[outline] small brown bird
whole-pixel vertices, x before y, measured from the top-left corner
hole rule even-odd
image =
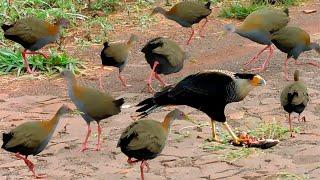
[[[205,113],[211,118],[212,132],[212,137],[214,141],[220,141],[216,134],[215,122],[221,122],[228,131],[236,145],[242,142],[234,133],[231,129],[226,120],[227,120],[224,111],[227,104],[234,102],[238,102],[243,100],[253,88],[260,86],[264,86],[266,83],[262,77],[256,74],[244,73],[235,73],[223,70],[207,70],[195,74],[189,75],[173,86],[169,86],[160,92],[158,92],[152,97],[146,99],[138,104],[137,106],[142,106],[135,112],[140,112],[139,116],[144,117],[151,113],[154,109],[165,106],[172,105],[186,105],[197,109]]]
[[[77,108],[81,113],[81,115],[86,122],[88,127],[87,134],[81,150],[80,151],[82,152],[88,149],[87,144],[88,139],[91,133],[91,129],[90,124],[92,121],[96,121],[98,126],[97,125],[98,137],[98,141],[96,149],[98,152],[101,148],[101,132],[102,130],[99,122],[104,119],[108,118],[112,116],[120,113],[121,109],[120,107],[123,105],[125,99],[121,98],[116,100],[113,97],[106,93],[101,92],[96,89],[88,87],[80,86],[77,82],[73,73],[68,70],[64,70],[61,74],[67,81],[68,94],[71,100]]]
[[[158,13],[163,14],[166,18],[174,21],[181,25],[183,27],[191,27],[192,31],[192,32],[187,42],[187,46],[190,42],[194,34],[194,30],[192,26],[194,24],[200,23],[199,22],[203,19],[207,20],[205,22],[200,29],[200,37],[204,37],[202,31],[207,23],[208,21],[207,17],[211,14],[212,10],[210,8],[211,3],[209,0],[205,5],[195,2],[188,1],[184,1],[178,3],[172,7],[169,11],[166,10],[161,7],[156,7],[151,14],[151,16]]]
[[[45,149],[49,142],[56,128],[61,116],[67,113],[72,112],[70,108],[63,104],[59,109],[55,115],[51,120],[45,121],[40,121],[26,122],[18,126],[12,130],[8,133],[3,133],[3,143],[1,148],[5,149],[6,151],[13,152],[17,158],[23,160],[33,174],[34,178],[43,178],[45,175],[36,175],[34,168],[34,164],[26,158],[30,155],[37,155]]]
[[[285,75],[285,79],[288,80],[288,61],[291,57],[295,60],[295,64],[298,65],[307,64],[312,65],[320,68],[320,64],[317,63],[313,61],[311,61],[307,63],[302,63],[298,62],[298,58],[301,53],[307,51],[314,49],[320,56],[320,45],[314,42],[310,42],[310,38],[309,34],[305,31],[298,27],[284,27],[278,31],[273,34],[272,33],[271,39],[274,45],[281,51],[287,54],[287,57],[285,61],[285,65],[284,69]]]
[[[149,170],[149,166],[147,160],[153,159],[159,155],[162,151],[165,146],[172,122],[177,119],[180,120],[184,119],[188,121],[188,117],[183,112],[178,109],[175,109],[166,115],[166,116],[162,122],[151,120],[141,120],[134,122],[124,130],[124,131],[121,135],[117,145],[117,147],[120,147],[123,153],[128,156],[127,162],[130,164],[135,163],[141,161],[140,169],[141,173],[141,180],[144,180],[144,175],[143,170],[145,165]],[[132,160],[133,157],[137,160]]]
[[[100,84],[100,89],[103,89],[102,80],[102,75],[104,67],[105,66],[113,66],[118,68],[119,70],[119,76],[118,76],[123,86],[131,86],[126,83],[126,82],[124,78],[122,77],[121,73],[123,70],[128,61],[128,58],[129,52],[131,48],[137,40],[137,36],[132,34],[128,42],[124,43],[114,43],[110,44],[107,42],[104,43],[104,47],[102,51],[101,52],[101,57],[102,63],[101,67]]]
[[[309,101],[309,97],[307,88],[299,79],[299,72],[297,69],[294,74],[294,82],[286,86],[281,93],[280,100],[283,107],[285,111],[289,113],[289,119],[288,117],[289,123],[289,128],[291,133],[291,137],[294,137],[292,133],[292,126],[291,113],[295,112],[299,114],[298,120],[302,119],[305,123],[305,117],[300,118],[301,113],[303,112],[307,105]]]
[[[255,42],[264,45],[268,45],[263,49],[255,56],[243,65],[247,66],[257,61],[259,56],[266,50],[269,49],[269,56],[260,67],[251,69],[253,71],[264,71],[267,67],[273,53],[272,43],[271,39],[271,35],[287,25],[289,21],[289,13],[288,9],[282,10],[274,8],[269,7],[265,8],[259,9],[255,11],[248,15],[241,25],[237,27],[231,24],[225,26],[225,30],[228,32],[234,32],[238,34],[243,37],[247,38]]]
[[[22,53],[23,58],[25,67],[28,73],[33,73],[29,66],[28,62],[26,58],[26,54],[38,54],[42,55],[45,59],[49,58],[44,54],[39,52],[35,52],[43,47],[48,44],[56,41],[59,37],[59,32],[61,27],[67,27],[68,23],[64,18],[61,19],[54,24],[51,24],[43,20],[33,17],[29,17],[27,18],[18,20],[18,21],[11,25],[4,24],[0,27],[4,30],[4,37],[18,43],[22,45],[26,49]]]
[[[171,40],[166,38],[165,38],[160,37],[153,39],[146,44],[141,51],[145,54],[145,58],[152,69],[152,70],[149,77],[147,81],[147,85],[150,93],[155,91],[151,85],[153,76],[164,86],[168,85],[162,79],[159,74],[163,74],[166,75],[178,72],[183,68],[183,65],[186,58],[187,60],[187,54],[181,49],[177,43]]]

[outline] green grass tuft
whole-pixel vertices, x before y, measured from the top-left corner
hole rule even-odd
[[[79,73],[81,68],[86,68],[80,62],[75,59],[71,58],[66,54],[59,55],[55,52],[51,53],[50,52],[50,57],[48,59],[44,59],[42,56],[38,55],[31,55],[27,56],[30,67],[32,70],[39,71],[48,75],[50,75],[61,72],[64,69],[68,69],[72,71],[74,73]],[[0,74],[7,74],[11,72],[15,72],[17,76],[19,76],[25,72],[25,70],[22,57],[21,52],[15,52],[8,50],[4,49],[0,49]]]
[[[263,4],[257,4],[247,5],[241,4],[237,2],[234,3],[230,4],[230,6],[223,7],[219,15],[219,17],[230,18],[241,19],[245,19],[248,15],[256,10],[267,6]]]
[[[269,123],[265,122],[260,124],[257,128],[248,132],[250,135],[258,138],[271,139],[277,139],[282,140],[286,139],[290,136],[290,132],[288,128],[289,127],[285,127],[278,123],[274,121],[275,122]],[[294,127],[293,130],[293,132],[298,133],[300,132],[300,129],[298,127]]]
[[[246,158],[250,156],[252,154],[258,153],[261,150],[254,148],[249,148],[244,147],[234,150],[230,151],[226,153],[222,156],[222,159],[224,159],[228,161],[235,161],[239,159]]]

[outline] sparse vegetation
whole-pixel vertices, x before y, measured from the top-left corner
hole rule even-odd
[[[222,158],[229,161],[236,161],[236,160],[249,157],[251,154],[258,153],[259,149],[253,148],[249,148],[244,147],[234,150],[228,152],[223,155]]]
[[[288,127],[285,127],[275,121],[271,122],[264,122],[259,125],[258,128],[255,129],[248,132],[250,135],[258,138],[272,139],[276,139],[283,140],[288,138],[290,133]],[[300,132],[300,129],[298,127],[294,127],[293,130],[293,132],[298,133]]]
[[[75,73],[79,73],[81,68],[85,67],[78,61],[74,59],[69,57],[67,54],[63,54],[59,55],[55,52],[51,52],[53,53],[50,53],[50,57],[48,59],[44,59],[43,57],[38,55],[28,56],[28,60],[31,68],[36,71],[40,71],[43,72],[48,75],[52,75],[52,74],[60,72],[64,69],[66,68],[70,70]],[[24,70],[24,66],[22,57],[21,52],[15,52],[4,49],[0,49],[0,73],[3,74],[7,74],[11,72],[15,72],[17,76],[23,74]]]

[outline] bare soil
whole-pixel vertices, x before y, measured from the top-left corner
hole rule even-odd
[[[110,36],[116,40],[127,40],[132,32],[139,36],[139,40],[133,49],[127,66],[123,74],[133,86],[128,88],[122,88],[117,78],[117,71],[112,72],[105,79],[105,90],[117,97],[124,97],[129,108],[124,108],[120,114],[103,121],[103,142],[101,152],[89,151],[82,153],[77,152],[80,148],[87,129],[85,122],[80,116],[70,116],[62,118],[51,141],[46,149],[37,156],[29,158],[36,164],[37,173],[46,173],[49,179],[140,179],[140,173],[139,165],[127,165],[126,158],[115,145],[123,129],[133,122],[130,116],[136,111],[134,105],[147,97],[152,96],[145,89],[145,80],[150,69],[141,52],[141,48],[148,40],[160,36],[167,36],[178,42],[189,52],[191,60],[185,64],[185,68],[181,72],[163,77],[170,83],[176,82],[186,75],[206,69],[224,69],[241,73],[243,63],[250,58],[263,47],[235,34],[228,35],[219,41],[217,32],[221,32],[226,20],[217,19],[213,13],[206,29],[206,38],[200,39],[197,35],[190,46],[185,45],[191,29],[182,28],[158,15],[159,23],[151,26],[148,30],[141,31],[138,27],[127,25],[124,33],[121,25],[117,26]],[[149,162],[151,170],[145,174],[145,178],[154,180],[159,179],[276,179],[280,178],[297,179],[319,179],[320,169],[320,83],[319,69],[309,66],[295,66],[292,60],[290,67],[290,78],[296,68],[300,69],[302,78],[308,87],[311,100],[304,113],[307,123],[300,123],[294,120],[294,126],[300,128],[300,133],[295,134],[296,138],[287,137],[276,146],[268,150],[251,149],[249,156],[231,160],[225,158],[227,154],[240,152],[242,148],[226,145],[223,150],[207,151],[202,148],[205,143],[205,139],[210,137],[211,128],[209,124],[209,118],[204,114],[189,107],[181,106],[181,110],[191,114],[192,118],[200,121],[203,125],[200,131],[192,123],[180,121],[175,123],[170,136],[171,141],[167,145],[159,157]],[[61,78],[57,77],[46,78],[27,75],[17,78],[11,75],[0,77],[0,131],[5,132],[17,125],[27,121],[49,119],[62,104],[67,104],[75,108],[66,95],[66,84]],[[260,122],[279,122],[287,127],[287,115],[282,108],[279,101],[280,92],[287,83],[283,77],[282,67],[286,55],[276,50],[267,71],[260,73],[267,81],[267,85],[252,91],[244,101],[226,106],[226,113],[229,122],[234,129],[247,131],[255,128]],[[313,41],[320,42],[320,1],[311,1],[298,7],[290,8],[291,25],[297,25],[309,32]],[[97,88],[99,74],[96,69],[100,64],[100,53],[102,45],[89,47],[82,49],[77,49],[72,46],[73,39],[69,38],[65,41],[71,43],[65,45],[71,55],[86,63],[87,69],[84,75],[78,77],[82,83]],[[17,160],[9,153],[0,149],[0,179],[28,179],[32,178],[30,173],[21,160]],[[310,60],[315,60],[319,62],[319,56],[314,52],[310,51],[301,55],[299,60],[303,62]],[[161,121],[168,112],[168,108],[156,110],[149,118]],[[93,134],[89,140],[90,146],[94,148],[97,139],[95,128],[96,124],[92,122]],[[317,9],[317,13],[307,14],[302,13],[306,9]],[[125,13],[112,15],[125,17]],[[212,143],[213,147],[219,147],[218,143]],[[220,127],[218,132],[225,131]]]

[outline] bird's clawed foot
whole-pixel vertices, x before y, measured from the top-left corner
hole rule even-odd
[[[147,83],[147,88],[149,93],[153,93],[152,94],[156,92],[156,90],[150,85],[152,84]]]
[[[36,174],[38,175],[35,174],[33,175],[35,179],[43,179],[47,178],[47,175],[45,174]]]
[[[97,144],[95,149],[93,150],[97,151],[100,151],[101,149],[101,144]]]

